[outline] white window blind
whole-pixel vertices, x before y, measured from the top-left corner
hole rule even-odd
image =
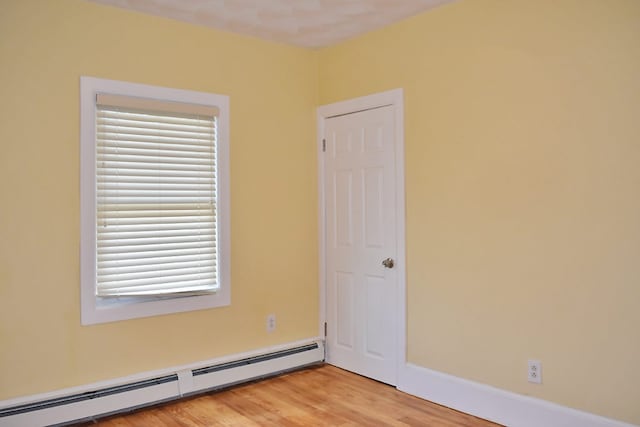
[[[217,110],[211,107],[114,95],[98,94],[96,105],[96,224],[97,268],[96,295],[100,297],[131,296],[163,296],[175,294],[195,294],[215,292],[219,287],[217,270],[216,189],[216,140]]]

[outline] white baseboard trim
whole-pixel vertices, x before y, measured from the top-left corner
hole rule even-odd
[[[118,412],[170,400],[275,374],[320,362],[324,359],[324,350],[323,341],[318,338],[309,339],[208,360],[186,365],[141,373],[129,376],[41,394],[0,401],[0,427],[41,426],[55,424],[62,424]]]
[[[522,395],[464,379],[407,363],[400,371],[397,388],[402,391],[456,410],[511,427],[638,427],[630,424],[573,409],[543,400]]]

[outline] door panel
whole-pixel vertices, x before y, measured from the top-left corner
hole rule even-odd
[[[326,247],[327,307],[327,353],[329,363],[390,384],[395,384],[397,351],[396,330],[398,285],[395,270],[382,266],[382,260],[396,257],[395,212],[395,170],[394,107],[388,106],[331,118],[325,119],[325,136],[326,144],[324,181],[327,243]]]
[[[354,334],[353,310],[354,304],[353,302],[354,288],[353,274],[337,272],[336,275],[337,305],[336,333],[337,344],[350,350],[354,349],[354,342],[353,338]]]
[[[384,224],[383,193],[384,169],[380,168],[368,168],[363,171],[364,175],[364,219],[364,242],[367,248],[381,248],[384,243]]]
[[[347,170],[339,170],[335,172],[334,189],[334,212],[336,226],[334,236],[335,247],[351,247],[353,243],[353,210],[352,206],[353,196],[353,171]]]
[[[384,328],[384,324],[380,324],[383,318],[377,314],[388,309],[385,304],[387,284],[384,277],[365,275],[366,308],[365,318],[366,320],[365,351],[368,356],[380,359],[385,357],[387,343],[384,336],[380,333]]]

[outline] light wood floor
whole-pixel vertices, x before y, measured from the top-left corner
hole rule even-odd
[[[82,425],[88,427],[98,425],[106,427],[157,426],[181,426],[188,427],[211,426],[273,426],[283,427],[306,426],[400,426],[489,427],[498,425],[420,399],[400,392],[394,388],[329,365],[323,365],[305,369],[262,381],[238,386],[226,390],[198,396]]]

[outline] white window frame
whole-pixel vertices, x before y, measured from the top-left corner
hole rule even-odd
[[[193,91],[162,87],[82,76],[80,80],[80,211],[81,233],[80,252],[81,274],[81,325],[89,325],[123,320],[226,306],[230,304],[230,234],[229,155],[229,96]],[[98,298],[96,294],[96,95],[101,93],[217,107],[219,113],[217,120],[217,212],[219,256],[218,261],[218,276],[220,288],[213,294],[161,298],[139,297],[117,298]]]

